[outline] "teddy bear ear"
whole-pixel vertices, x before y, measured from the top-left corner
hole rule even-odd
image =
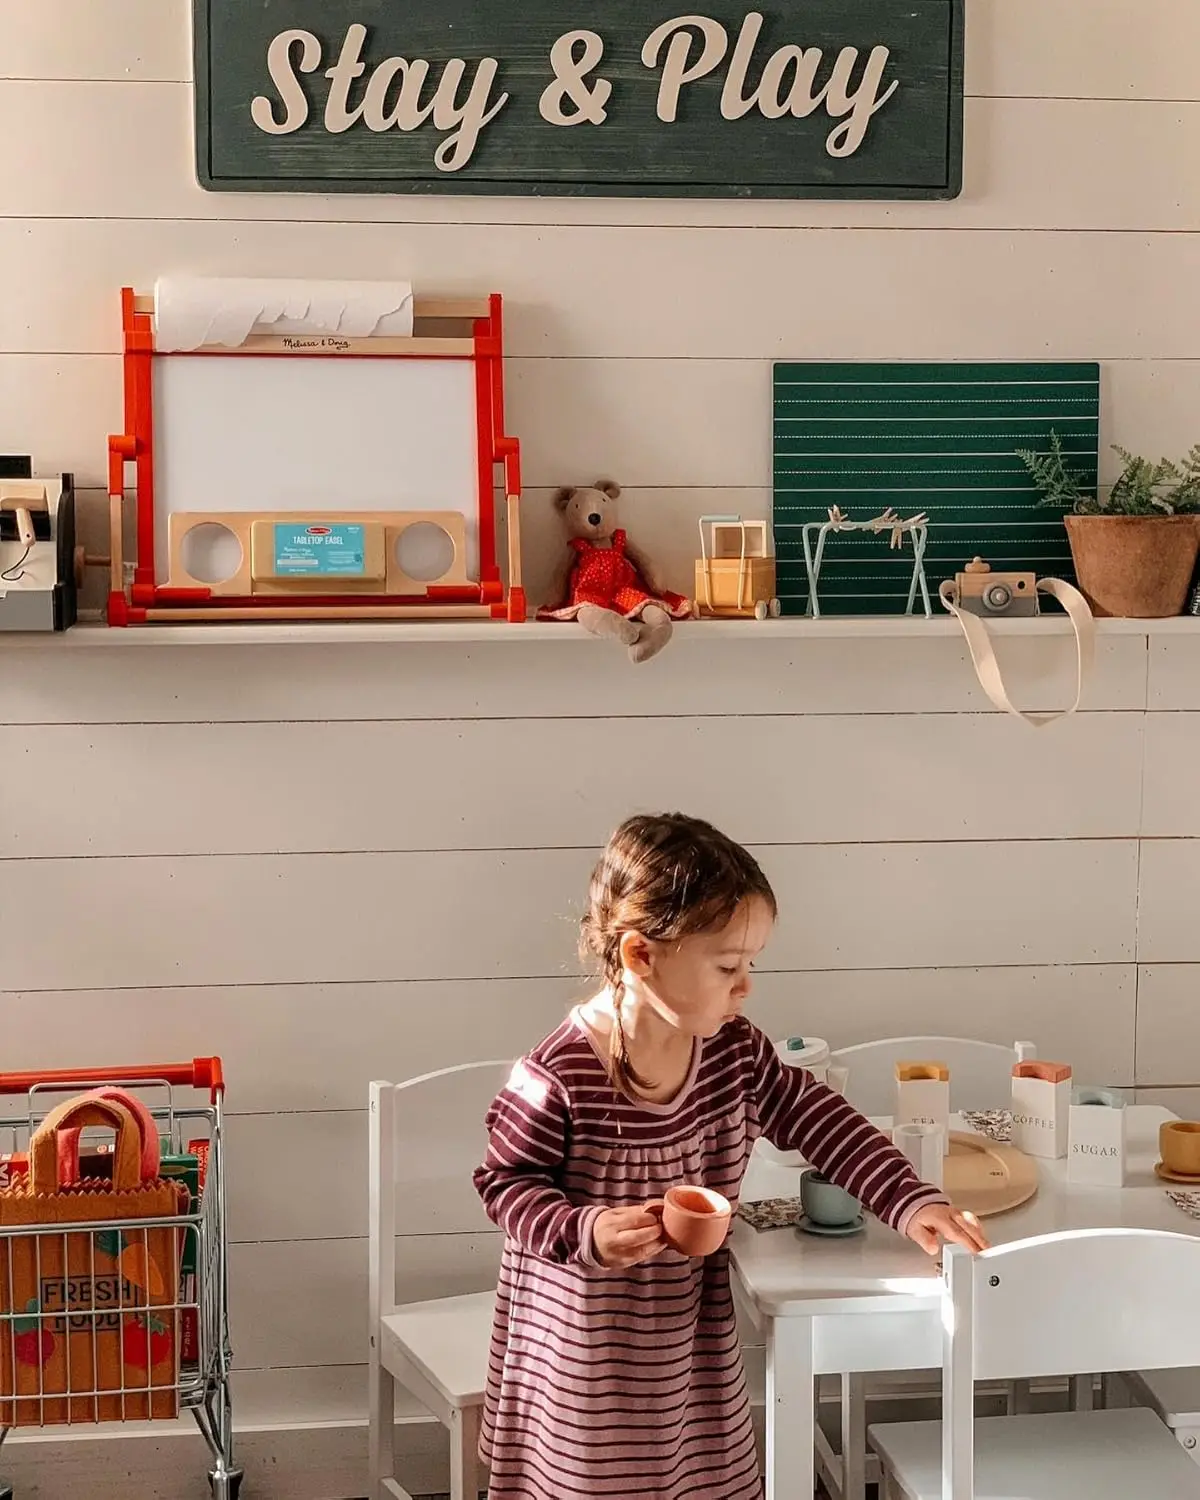
[[[621,493],[621,488],[617,483],[611,480],[597,480],[593,487],[614,501],[620,497]]]
[[[577,492],[574,487],[563,487],[556,491],[553,497],[553,505],[560,513],[564,513],[567,507]]]

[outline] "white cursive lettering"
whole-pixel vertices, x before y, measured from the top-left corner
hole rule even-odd
[[[767,119],[777,119],[789,114],[796,119],[805,118],[816,110],[822,101],[824,90],[814,91],[817,72],[824,56],[820,48],[805,49],[798,46],[786,46],[778,50],[767,63],[758,91],[758,101],[761,112]],[[795,73],[790,86],[786,88],[789,71]]]
[[[539,109],[544,120],[556,126],[571,126],[583,123],[602,124],[607,118],[606,106],[612,94],[612,83],[602,78],[589,85],[588,76],[603,60],[604,44],[599,35],[592,31],[579,30],[561,36],[551,49],[550,61],[555,77],[542,94]],[[565,111],[564,104],[568,99],[576,108],[569,114]],[[577,44],[583,46],[579,58],[575,56]]]
[[[736,120],[742,118],[760,102],[759,93],[753,92],[747,97],[744,92],[748,72],[764,20],[760,13],[752,12],[745,17],[729,66],[721,98],[721,115],[728,120]]]
[[[407,132],[416,129],[433,115],[434,103],[421,104],[421,90],[428,78],[430,67],[427,61],[420,59],[411,62],[403,58],[388,58],[376,68],[369,82],[363,103],[362,118],[368,129],[378,133],[394,128]],[[401,80],[398,93],[389,109],[389,93],[397,79]]]
[[[668,123],[676,122],[680,95],[683,87],[713,72],[724,58],[728,49],[728,34],[724,27],[712,19],[690,14],[664,23],[652,32],[643,47],[642,60],[646,68],[658,68],[664,43],[669,42],[663,63],[657,108],[658,118]],[[698,30],[703,38],[703,48],[696,62],[690,62],[695,40],[691,28]]]
[[[642,65],[659,73],[656,106],[658,119],[668,124],[679,122],[686,88],[712,77],[700,96],[714,99],[720,70],[719,112],[723,120],[738,121],[756,111],[765,120],[804,119],[822,109],[834,123],[824,143],[827,154],[836,158],[852,157],[862,146],[874,115],[898,92],[899,81],[886,79],[892,54],[888,46],[840,48],[822,84],[825,56],[821,48],[788,44],[773,49],[759,68],[756,54],[766,25],[763,12],[746,12],[731,51],[731,32],[716,19],[698,14],[680,15],[655,27],[641,49]],[[430,123],[444,136],[433,156],[441,172],[458,172],[472,161],[484,131],[511,100],[498,86],[500,63],[493,56],[470,61],[455,57],[436,64],[424,58],[392,56],[372,64],[366,58],[369,27],[357,21],[348,25],[335,61],[323,72],[328,85],[322,111],[324,131],[339,136],[360,123],[373,133],[413,132]],[[593,29],[577,29],[562,34],[552,45],[549,60],[554,76],[539,98],[540,117],[556,128],[607,122],[614,83],[595,74],[605,55],[605,40]],[[249,107],[254,126],[270,136],[288,135],[303,128],[317,104],[302,76],[317,73],[323,61],[323,43],[310,31],[295,29],[280,32],[269,44],[266,62],[274,93],[256,96]]]
[[[388,57],[373,68],[358,102],[351,101],[353,87],[369,70],[363,56],[368,37],[367,27],[355,22],[348,27],[336,62],[323,74],[330,84],[323,111],[324,131],[338,136],[361,122],[375,134],[394,129],[411,133],[430,121],[445,137],[434,154],[435,165],[444,172],[458,171],[471,160],[483,131],[508,103],[508,93],[492,94],[499,72],[498,60],[486,57],[471,65],[456,57],[447,61],[433,86],[429,60]],[[321,44],[312,33],[293,30],[275,37],[268,50],[268,69],[283,106],[283,119],[277,118],[274,101],[262,95],[252,102],[251,116],[255,126],[269,134],[287,134],[299,129],[308,119],[311,105],[297,74],[315,72],[322,61]]]
[[[861,147],[874,114],[895,94],[900,84],[895,80],[882,89],[891,53],[886,46],[874,46],[863,66],[861,79],[854,81],[861,53],[854,46],[840,49],[827,82],[818,88],[817,78],[824,56],[822,50],[789,44],[778,48],[768,57],[755,87],[748,82],[764,23],[762,12],[746,13],[729,61],[721,93],[720,111],[723,118],[734,122],[757,110],[765,119],[806,118],[822,106],[837,124],[826,140],[826,152],[836,158],[850,157]],[[642,60],[646,68],[661,69],[657,114],[665,123],[677,122],[683,88],[715,73],[729,52],[729,33],[714,19],[690,14],[664,23],[653,31],[643,47]]]
[[[827,141],[827,153],[837,159],[852,156],[861,146],[872,117],[897,91],[899,84],[895,79],[881,96],[878,91],[890,57],[890,49],[882,45],[872,48],[865,67],[862,80],[857,89],[850,91],[851,76],[859,55],[857,48],[847,47],[842,49],[835,64],[830,82],[823,91],[827,110],[832,118],[850,117],[832,131]]]
[[[351,110],[349,106],[349,93],[353,82],[363,74],[366,68],[360,55],[367,36],[367,28],[358,22],[348,28],[337,63],[324,74],[331,84],[326,104],[324,122],[326,131],[333,134],[345,133],[363,116],[364,103]]]
[[[435,96],[433,118],[436,129],[452,132],[435,152],[435,163],[440,169],[449,172],[458,171],[470,161],[483,130],[504,108],[510,97],[506,92],[500,94],[494,103],[490,103],[492,87],[498,75],[499,65],[496,59],[485,57],[478,64],[464,104],[458,104],[459,88],[466,75],[467,64],[460,59],[451,59],[447,64]]]
[[[309,101],[296,74],[297,65],[302,73],[311,73],[319,66],[321,59],[321,46],[316,36],[307,31],[290,30],[275,37],[269,47],[267,57],[268,71],[286,111],[282,121],[276,120],[273,102],[265,96],[257,96],[251,104],[251,118],[259,129],[271,135],[284,135],[299,129],[308,120]],[[298,42],[302,47],[298,64],[293,64],[292,52]]]

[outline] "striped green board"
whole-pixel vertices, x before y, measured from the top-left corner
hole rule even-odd
[[[806,613],[808,590],[802,541],[803,524],[823,521],[834,504],[851,520],[867,520],[891,507],[904,517],[924,511],[930,520],[925,566],[936,614],[936,588],[978,554],[996,570],[1027,570],[1074,580],[1062,514],[1039,506],[1036,488],[1015,450],[1047,448],[1055,430],[1084,486],[1095,488],[1098,477],[1100,370],[1098,363],[847,363],[779,362],[773,367],[774,520],[779,594],[785,615]],[[822,614],[903,613],[914,563],[911,544],[893,552],[886,535],[830,535],[818,586]]]

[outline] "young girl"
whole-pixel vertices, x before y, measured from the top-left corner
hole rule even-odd
[[[768,940],[777,913],[773,891],[752,856],[705,823],[673,815],[632,817],[614,835],[593,875],[582,946],[602,964],[606,987],[520,1062],[488,1115],[489,1147],[475,1182],[489,1216],[506,1234],[483,1420],[482,1454],[491,1467],[490,1500],[569,1500],[576,1496],[656,1500],[759,1500],[761,1490],[731,1294],[728,1251],[692,1261],[668,1248],[653,1206],[673,1184],[701,1184],[735,1200],[757,1136],[802,1155],[886,1222],[933,1254],[943,1239],[981,1248],[979,1229],[916,1178],[903,1157],[855,1110],[806,1071],[783,1064],[764,1035],[740,1016],[751,987],[750,966]]]

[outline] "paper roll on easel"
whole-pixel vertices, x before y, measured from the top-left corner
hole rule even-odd
[[[332,336],[357,339],[413,336],[413,293],[411,283],[395,281],[322,281],[222,278],[168,277],[160,279],[155,286],[155,348],[160,352],[186,352],[208,347],[240,348],[253,333],[281,336]]]

